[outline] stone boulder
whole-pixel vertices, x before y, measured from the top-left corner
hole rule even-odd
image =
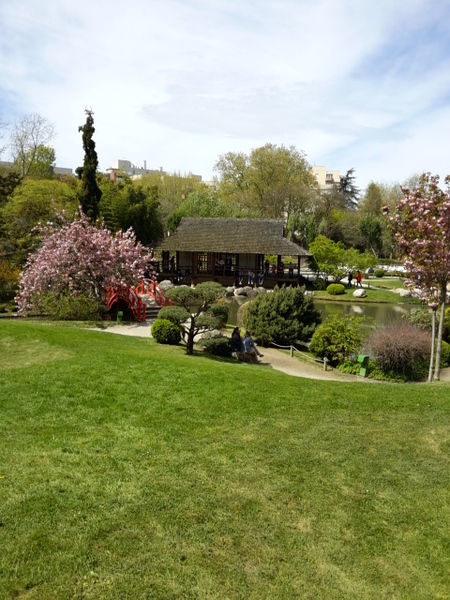
[[[357,288],[353,293],[353,297],[358,298],[363,298],[367,297],[367,294],[364,288]]]
[[[199,332],[194,338],[194,342],[196,343],[200,341],[200,340],[204,340],[218,338],[224,337],[222,333],[220,331],[213,329],[215,330],[210,330],[202,332]]]
[[[250,286],[243,286],[245,287],[236,288],[234,292],[234,295],[237,296],[248,296],[249,292],[250,292],[254,289]]]
[[[226,292],[225,294],[227,297],[235,295],[234,294],[234,287],[230,286],[226,288]]]
[[[408,289],[399,289],[398,292],[401,297],[408,298],[412,296],[412,292]]]
[[[163,291],[164,292],[175,287],[173,283],[169,280],[164,280],[158,283],[159,286]]]

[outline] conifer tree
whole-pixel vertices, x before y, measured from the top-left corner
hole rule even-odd
[[[83,167],[77,169],[77,173],[82,183],[82,188],[80,194],[80,203],[83,211],[93,223],[99,215],[99,204],[102,193],[97,183],[97,178],[98,159],[93,136],[95,130],[94,126],[93,111],[85,108],[86,116],[86,124],[78,128],[82,132],[83,148],[85,152]]]

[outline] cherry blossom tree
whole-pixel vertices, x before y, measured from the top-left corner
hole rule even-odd
[[[137,283],[150,268],[150,256],[146,248],[136,243],[135,236],[131,229],[125,232],[119,231],[113,236],[102,224],[92,225],[80,208],[80,215],[72,222],[67,221],[64,212],[58,215],[59,223],[48,223],[40,228],[42,235],[42,245],[37,251],[30,255],[20,276],[19,292],[16,297],[19,313],[36,312],[45,312],[50,296],[55,304],[70,299],[82,298],[96,307],[101,314],[108,286],[127,286]]]
[[[445,306],[447,299],[447,287],[450,281],[450,176],[445,177],[446,189],[439,188],[439,177],[428,173],[422,175],[416,189],[402,188],[404,196],[395,204],[395,211],[384,205],[383,211],[389,218],[391,228],[403,258],[403,264],[410,278],[404,284],[418,289],[422,298],[427,301],[433,312],[440,308],[440,317],[437,341],[434,375],[434,380],[439,380]],[[432,378],[432,364],[431,362],[429,382]],[[434,341],[431,355],[433,360]]]

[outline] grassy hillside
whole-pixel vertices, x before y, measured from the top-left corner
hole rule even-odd
[[[55,599],[81,598],[230,599],[449,599],[450,545],[449,457],[450,453],[449,384],[418,385],[354,384],[301,380],[259,366],[186,356],[183,349],[156,345],[153,341],[52,325],[1,321],[0,334],[0,598]]]

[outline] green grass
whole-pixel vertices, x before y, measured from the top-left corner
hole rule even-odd
[[[371,303],[407,304],[420,304],[420,301],[416,298],[409,298],[401,297],[390,290],[394,287],[403,287],[394,285],[388,286],[378,281],[374,281],[370,280],[370,289],[366,287],[364,288],[367,295],[365,298],[357,298],[353,297],[353,293],[358,288],[354,287],[350,288],[345,287],[345,294],[334,296],[324,291],[314,291],[314,297],[323,300],[346,302]],[[380,286],[384,286],[382,290]]]
[[[0,327],[0,598],[40,599],[103,598],[208,599],[449,599],[450,545],[450,502],[449,485],[450,421],[449,384],[405,385],[324,382],[298,379],[258,366],[185,355],[183,347],[159,346],[149,340],[50,325],[2,321]]]
[[[383,278],[372,277],[369,279],[362,279],[363,286],[368,285],[372,288],[381,289],[386,289],[390,290],[394,288],[399,289],[404,289],[403,280],[397,277],[384,276]]]

